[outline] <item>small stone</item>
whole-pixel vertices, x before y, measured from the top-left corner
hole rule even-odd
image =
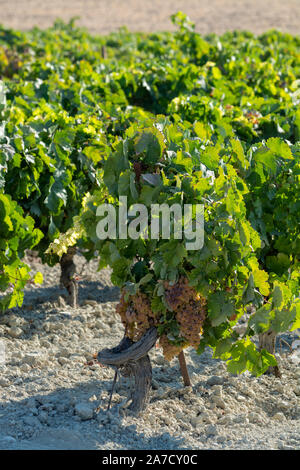
[[[101,331],[105,331],[109,330],[110,326],[105,323],[104,322],[100,320],[96,320],[95,324],[95,328],[96,328]]]
[[[273,415],[272,419],[278,421],[278,422],[282,422],[286,421],[286,419],[285,415],[281,412],[278,412],[274,415]]]
[[[25,403],[25,406],[29,408],[35,408],[36,406],[36,402],[35,398],[31,397],[27,399]]]
[[[63,308],[67,306],[67,305],[64,298],[61,296],[59,296],[58,299],[58,306]]]
[[[149,423],[153,425],[156,424],[156,419],[154,415],[149,415],[148,417],[148,421],[151,422]]]
[[[206,412],[205,412],[200,415],[202,419],[202,421],[208,424],[212,424],[213,422],[212,415],[210,413]]]
[[[236,398],[237,401],[241,402],[245,402],[246,400],[246,398],[245,397],[241,395],[237,395]]]
[[[58,361],[62,366],[69,363],[69,360],[65,357],[60,357],[59,356]]]
[[[158,356],[154,358],[154,363],[158,364],[159,365],[165,365],[166,361],[164,357],[160,355],[158,355]]]
[[[292,353],[289,357],[289,359],[293,364],[298,365],[300,364],[300,349],[298,349]]]
[[[24,424],[25,424],[29,426],[34,426],[32,427],[40,426],[40,422],[36,417],[26,416],[23,418]]]
[[[237,383],[237,379],[236,376],[232,375],[231,375],[228,380],[228,385],[234,387],[236,387],[238,382]]]
[[[204,413],[207,412],[207,406],[199,404],[197,407],[197,411],[200,413]]]
[[[285,391],[284,385],[280,383],[276,384],[275,383],[274,388],[275,390],[280,393],[283,394]]]
[[[41,347],[46,347],[44,348],[50,349],[51,347],[51,343],[45,339],[41,339],[40,342]]]
[[[300,386],[298,385],[296,385],[293,389],[293,390],[295,394],[295,395],[300,396]]]
[[[15,327],[20,326],[22,322],[21,318],[13,316],[10,316],[7,323],[10,327]]]
[[[185,417],[185,415],[181,412],[180,411],[175,413],[175,417],[179,420],[184,419]],[[192,419],[194,419],[193,417]]]
[[[224,425],[228,425],[233,423],[233,419],[235,419],[230,415],[226,415],[222,417],[218,420],[218,424]]]
[[[58,403],[56,407],[57,411],[60,412],[64,412],[68,411],[69,408],[67,404],[65,403]]]
[[[163,420],[168,426],[172,426],[173,422],[173,420],[171,420],[168,416],[164,416],[163,419]]]
[[[261,415],[255,412],[250,412],[248,416],[249,422],[255,424],[265,424],[265,421]]]
[[[197,428],[198,426],[202,424],[203,421],[201,415],[194,417],[192,417],[190,421],[193,427]]]
[[[212,376],[207,380],[206,384],[210,386],[217,385],[222,385],[224,382],[224,378],[219,376]]]
[[[95,300],[91,300],[87,299],[83,301],[82,305],[87,305],[94,306],[94,307],[98,305],[98,302]]]
[[[59,344],[60,339],[58,335],[53,335],[52,338],[52,344]]]
[[[9,315],[1,315],[0,318],[0,324],[3,325],[9,325]]]
[[[107,412],[107,416],[108,418],[110,423],[117,424],[119,423],[119,420],[117,416],[114,416],[112,412],[110,411]]]
[[[8,387],[10,384],[10,382],[4,377],[1,378],[0,376],[0,386],[4,387]]]
[[[102,317],[103,315],[103,310],[101,306],[98,305],[100,304],[98,304],[93,311],[93,314],[98,317]]]
[[[169,376],[163,374],[162,373],[159,377],[160,382],[167,383],[169,383],[173,381],[173,378]]]
[[[72,354],[69,359],[75,362],[81,363],[85,364],[86,362],[86,358],[82,355],[76,354]]]
[[[222,385],[215,385],[212,387],[213,391],[213,396],[222,396],[222,394],[223,390]]]
[[[51,403],[51,396],[47,395],[38,395],[40,396],[36,397],[36,401],[41,405],[43,406]]]
[[[249,420],[246,415],[241,415],[243,414],[234,416],[233,420],[231,420],[235,423],[240,424],[248,424],[249,422]]]
[[[16,441],[16,439],[11,436],[4,436],[0,438],[0,445],[10,445],[15,443]]]
[[[93,407],[88,403],[77,403],[79,404],[75,405],[75,412],[81,419],[82,420],[88,420],[93,418],[93,414],[94,412]]]
[[[60,348],[59,355],[61,357],[69,358],[67,357],[69,357],[71,353],[69,349],[63,348],[61,350]]]
[[[287,401],[281,400],[283,401],[278,401],[277,405],[277,409],[278,408],[284,411],[289,411],[290,409],[290,403]]]
[[[46,323],[43,325],[43,328],[47,334],[48,333],[50,332],[50,323]]]
[[[21,377],[17,377],[14,381],[13,384],[15,385],[19,385],[23,383],[23,379]]]
[[[255,399],[256,397],[256,395],[254,391],[250,389],[245,389],[247,390],[243,390],[244,395],[245,395],[250,398]]]
[[[31,369],[30,365],[29,365],[25,363],[26,364],[22,364],[20,367],[20,370],[23,372],[29,372]]]
[[[103,413],[99,412],[97,416],[97,421],[101,424],[107,424],[109,421],[109,419],[107,415]]]
[[[292,446],[285,444],[279,444],[278,448],[281,450],[296,450],[296,448]]]
[[[24,358],[23,360],[24,362],[25,363],[32,366],[35,366],[40,364],[42,358],[40,354],[41,353],[35,352],[31,352],[33,353],[27,353]]]
[[[62,323],[58,322],[50,322],[49,325],[49,331],[52,332],[60,330],[60,329],[63,325]]]
[[[215,403],[217,407],[222,408],[220,409],[224,409],[226,408],[226,404],[224,400],[219,396],[213,396],[212,399],[213,403]]]
[[[23,333],[23,330],[20,328],[15,326],[13,327],[12,327],[8,329],[8,333],[11,337],[15,338],[19,338]]]
[[[47,424],[48,420],[48,413],[46,411],[42,410],[41,412],[40,410],[38,417],[39,421],[43,424]]]
[[[23,352],[19,351],[15,351],[14,354],[14,358],[22,360],[24,356]]]
[[[152,387],[154,390],[158,390],[160,386],[158,382],[154,379],[152,379]]]
[[[217,426],[216,426],[212,424],[211,424],[207,426],[205,430],[206,430],[206,434],[209,436],[210,435],[214,436],[219,433],[218,432]]]

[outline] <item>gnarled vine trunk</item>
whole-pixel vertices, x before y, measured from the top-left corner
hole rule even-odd
[[[69,247],[67,253],[63,254],[60,260],[61,272],[60,282],[63,287],[67,289],[68,295],[68,303],[75,309],[78,305],[78,285],[76,280],[74,276],[75,275],[76,267],[73,259],[76,252],[76,247]]]
[[[270,330],[266,332],[259,335],[259,350],[265,349],[266,350],[270,353],[274,355],[275,355],[275,350],[276,334],[274,331]],[[272,374],[279,378],[281,377],[281,373],[278,366],[270,366],[267,371],[266,373]]]
[[[117,347],[110,349],[105,349],[99,352],[97,358],[101,364],[107,365],[119,370],[121,374],[127,377],[132,376],[134,379],[135,385],[133,393],[129,398],[133,401],[127,409],[137,415],[145,409],[149,400],[149,393],[151,388],[152,376],[152,369],[150,360],[148,354],[151,348],[155,345],[157,337],[157,328],[151,327],[143,336],[140,340],[134,343],[125,336]]]

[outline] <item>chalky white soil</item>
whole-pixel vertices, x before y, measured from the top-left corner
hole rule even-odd
[[[281,364],[282,379],[266,376],[255,378],[247,374],[231,376],[222,362],[212,359],[211,350],[198,357],[192,349],[187,350],[186,356],[192,382],[192,388],[183,387],[177,360],[165,361],[159,348],[154,348],[150,353],[153,369],[153,387],[149,406],[142,417],[136,418],[124,415],[124,405],[130,384],[125,377],[118,381],[110,412],[106,412],[114,371],[91,363],[93,354],[103,348],[117,345],[123,335],[123,329],[115,310],[119,295],[118,289],[111,285],[108,270],[97,272],[97,261],[85,263],[82,256],[76,256],[77,271],[80,276],[80,308],[73,310],[65,304],[63,297],[65,293],[59,286],[60,266],[52,268],[44,267],[35,259],[30,260],[33,271],[42,271],[45,279],[43,286],[27,288],[24,306],[0,317],[0,340],[6,347],[6,362],[0,365],[0,449],[156,449],[300,449],[300,349],[291,352],[287,344],[295,344],[296,335],[283,335],[284,342],[278,340],[277,354]]]

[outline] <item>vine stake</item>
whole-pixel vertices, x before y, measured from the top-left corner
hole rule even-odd
[[[184,353],[182,350],[178,356],[180,367],[182,378],[183,378],[184,386],[191,386],[191,383],[187,367]]]

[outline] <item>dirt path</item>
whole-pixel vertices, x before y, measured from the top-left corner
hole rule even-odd
[[[107,33],[125,25],[132,31],[151,31],[172,30],[173,26],[170,20],[170,15],[180,10],[185,12],[196,24],[197,30],[203,34],[210,32],[222,33],[233,29],[248,30],[258,33],[274,28],[294,34],[299,34],[300,28],[300,0],[184,0],[153,0],[149,2],[138,0],[84,0],[54,0],[47,2],[40,0],[0,0],[0,23],[8,27],[25,30],[37,25],[42,28],[50,26],[57,17],[67,20],[75,16],[81,16],[80,24],[86,27],[93,33]]]

